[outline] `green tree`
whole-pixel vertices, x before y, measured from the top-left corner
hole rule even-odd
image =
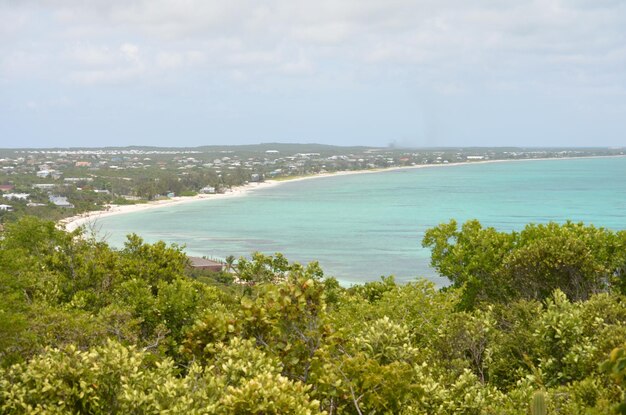
[[[450,279],[454,287],[464,287],[462,308],[469,309],[482,302],[503,302],[519,298],[543,300],[558,288],[574,301],[589,299],[593,294],[607,291],[612,283],[621,290],[624,270],[623,234],[601,228],[568,222],[561,225],[554,223],[543,225],[528,224],[521,232],[503,233],[491,228],[483,228],[477,220],[465,222],[460,231],[455,221],[440,225],[427,231],[422,244],[432,249],[431,264],[442,275]]]

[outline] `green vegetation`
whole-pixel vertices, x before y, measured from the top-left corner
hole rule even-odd
[[[432,248],[432,266],[442,275],[448,277],[455,287],[464,286],[463,303],[469,309],[481,301],[506,302],[519,299],[544,300],[557,289],[562,290],[570,299],[577,301],[589,299],[593,294],[604,292],[610,288],[626,295],[626,232],[617,232],[569,222],[563,225],[552,223],[545,225],[528,224],[522,232],[503,233],[491,228],[483,228],[478,221],[468,221],[459,229],[455,220],[428,230],[423,241],[423,246]]]
[[[214,274],[190,270],[181,247],[145,243],[133,234],[119,251],[92,237],[58,230],[53,223],[27,216],[7,225],[0,243],[0,412],[8,414],[45,413],[135,414],[168,413],[215,414],[607,414],[625,410],[626,340],[626,233],[575,224],[528,225],[522,232],[502,233],[473,221],[459,227],[454,221],[431,229],[422,243],[432,248],[433,266],[453,284],[441,291],[425,280],[398,286],[391,277],[347,289],[325,276],[316,262],[305,266],[288,262],[284,256],[255,254],[250,260],[228,261],[233,273]]]

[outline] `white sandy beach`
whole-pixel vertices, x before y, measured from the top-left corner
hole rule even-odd
[[[82,226],[87,226],[102,218],[117,215],[136,212],[203,200],[216,200],[244,196],[252,191],[271,187],[286,183],[291,183],[306,180],[357,174],[376,173],[408,169],[431,168],[445,167],[474,164],[551,160],[559,160],[585,158],[597,158],[595,157],[567,157],[559,158],[517,159],[513,160],[488,160],[467,162],[432,164],[394,167],[375,169],[331,172],[299,177],[289,178],[282,180],[268,180],[258,183],[251,183],[233,188],[225,193],[219,194],[202,194],[186,197],[176,197],[169,199],[130,205],[107,205],[105,210],[88,212],[63,219],[58,224],[63,228],[72,231]],[[601,157],[624,157],[622,156],[597,156]]]

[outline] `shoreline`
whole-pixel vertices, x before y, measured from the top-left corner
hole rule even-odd
[[[195,196],[181,196],[168,199],[135,204],[123,205],[105,205],[105,209],[96,211],[86,212],[59,220],[58,223],[62,228],[70,232],[84,225],[88,225],[98,219],[123,214],[133,213],[148,210],[206,200],[217,200],[243,196],[252,190],[271,187],[282,182],[279,181],[267,181],[258,183],[250,183],[245,185],[234,187],[230,190],[224,193],[212,194],[199,194]]]
[[[59,220],[58,224],[61,228],[71,232],[82,226],[87,226],[101,218],[123,214],[132,213],[164,207],[195,202],[203,200],[217,200],[244,196],[255,190],[274,187],[284,183],[297,182],[307,180],[359,174],[370,174],[403,170],[427,168],[435,168],[482,164],[514,162],[583,159],[626,157],[621,155],[613,156],[594,156],[551,158],[483,160],[477,161],[434,164],[424,164],[408,166],[398,166],[385,168],[341,171],[320,173],[307,176],[298,176],[281,180],[268,180],[263,182],[251,183],[235,187],[225,193],[215,194],[199,194],[195,196],[185,196],[139,204],[123,205],[105,205],[105,209],[87,212]]]

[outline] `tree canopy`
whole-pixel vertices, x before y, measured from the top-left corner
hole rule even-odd
[[[471,221],[459,228],[454,221],[428,230],[423,244],[432,248],[433,266],[453,284],[441,290],[424,279],[399,286],[392,277],[346,289],[324,274],[318,264],[291,264],[284,256],[256,254],[233,265],[234,279],[196,275],[187,268],[187,258],[178,245],[149,244],[132,234],[122,249],[115,249],[93,237],[61,231],[52,223],[27,217],[7,227],[0,242],[0,412],[8,414],[45,413],[133,414],[170,413],[213,414],[490,414],[527,415],[532,408],[545,408],[546,413],[605,414],[624,410],[626,299],[624,295],[624,233],[571,223],[528,226],[520,232],[503,233]]]
[[[561,225],[553,222],[546,224],[529,224],[520,232],[500,232],[490,227],[485,228],[476,220],[468,221],[459,228],[457,222],[453,220],[426,231],[422,245],[432,249],[431,265],[443,276],[448,277],[454,287],[464,286],[464,306],[471,307],[480,301],[503,302],[519,299],[544,300],[558,288],[574,301],[586,300],[594,294],[614,289],[625,294],[626,246],[626,231],[615,232],[607,229],[570,222]]]

